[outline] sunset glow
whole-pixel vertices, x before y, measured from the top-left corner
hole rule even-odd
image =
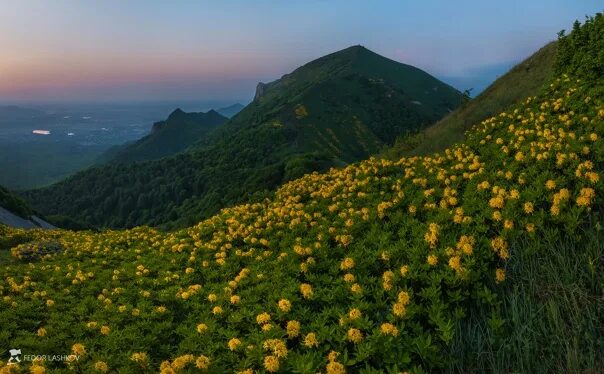
[[[257,81],[274,80],[304,62],[350,45],[362,44],[390,58],[418,66],[441,77],[466,75],[473,69],[487,67],[502,61],[516,62],[556,36],[551,31],[570,27],[567,21],[600,9],[599,1],[556,1],[558,6],[550,8],[550,2],[502,2],[500,7],[483,5],[478,1],[463,1],[471,11],[453,20],[448,16],[454,5],[435,1],[386,3],[392,9],[376,21],[372,14],[380,11],[380,4],[357,1],[308,1],[300,2],[258,1],[215,1],[191,2],[174,7],[167,1],[114,1],[96,2],[27,0],[23,1],[3,1],[0,17],[0,101],[35,100],[140,100],[192,98],[250,99]]]

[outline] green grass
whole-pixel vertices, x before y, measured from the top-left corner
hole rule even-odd
[[[469,127],[506,109],[511,105],[531,96],[536,95],[552,77],[557,53],[557,45],[555,41],[543,47],[533,55],[513,68],[507,73],[498,79],[476,98],[468,102],[441,120],[414,136],[398,138],[395,146],[384,151],[384,157],[394,159],[409,155],[423,155],[440,151],[452,145],[463,141],[465,132]]]
[[[504,324],[498,331],[489,324],[490,315],[483,311],[476,311],[457,328],[456,338],[448,354],[459,359],[447,369],[451,372],[523,372],[527,373],[550,372],[574,372],[597,373],[604,367],[604,257],[604,232],[601,225],[602,217],[594,216],[579,237],[570,237],[556,230],[538,240],[517,242],[513,245],[511,259],[507,265],[509,281],[501,292],[501,315],[506,316]]]

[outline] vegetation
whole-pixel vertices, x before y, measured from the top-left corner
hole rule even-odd
[[[104,161],[115,162],[128,162],[158,159],[176,154],[183,151],[191,145],[202,139],[214,129],[225,122],[227,118],[213,110],[206,113],[186,113],[177,108],[165,121],[155,123],[150,134],[131,144],[127,144],[113,149],[103,156]]]
[[[543,47],[533,55],[513,68],[507,73],[498,79],[484,91],[474,99],[468,101],[456,110],[433,125],[422,131],[407,137],[402,136],[398,138],[394,146],[387,149],[383,152],[383,157],[394,159],[409,155],[424,155],[442,150],[456,143],[464,141],[464,134],[472,125],[503,111],[511,105],[522,101],[528,97],[538,94],[553,77],[557,51],[557,42],[552,42]]]
[[[256,99],[230,121],[205,136],[187,136],[188,141],[198,139],[188,152],[160,160],[98,167],[86,170],[50,187],[26,192],[25,196],[35,208],[49,216],[63,215],[92,226],[122,228],[145,224],[169,229],[189,226],[217,212],[221,208],[245,201],[256,201],[270,195],[280,184],[314,171],[324,171],[333,166],[341,166],[367,157],[393,141],[397,135],[414,131],[437,120],[457,105],[461,99],[461,94],[421,70],[389,60],[361,47],[352,47],[309,63],[277,81],[261,86]],[[138,155],[157,156],[159,145],[170,140],[160,130],[125,150]],[[164,129],[179,138],[185,133],[169,119]],[[190,115],[179,112],[172,115],[179,118]],[[139,159],[121,155],[121,159]]]
[[[21,217],[25,219],[29,219],[33,213],[30,207],[20,198],[2,186],[0,186],[0,207],[4,208],[12,213]]]
[[[215,110],[219,113],[224,116],[228,118],[232,118],[233,117],[242,110],[245,106],[239,103],[238,103],[225,107],[217,109]]]
[[[85,169],[95,164],[97,158],[105,152],[106,146],[93,144],[84,146],[72,143],[56,142],[52,139],[41,139],[36,143],[30,143],[26,145],[5,140],[0,140],[0,184],[12,190],[20,190],[46,186],[64,179],[71,175],[76,171]]]
[[[167,233],[144,227],[123,231],[86,232],[2,230],[2,237],[21,243],[11,248],[12,259],[1,269],[0,295],[2,299],[0,344],[18,346],[25,352],[70,352],[79,357],[78,361],[22,364],[38,371],[123,372],[308,372],[345,373],[456,371],[594,372],[603,366],[604,268],[601,226],[604,184],[600,176],[604,165],[604,115],[603,76],[588,82],[583,78],[604,65],[601,59],[588,71],[570,69],[576,76],[559,75],[544,91],[470,128],[465,142],[433,155],[387,160],[373,158],[322,174],[310,173],[281,187],[270,200],[224,209],[217,215],[184,230]],[[570,35],[604,29],[604,16],[598,15]],[[601,37],[574,49],[574,54],[589,54],[604,47]]]

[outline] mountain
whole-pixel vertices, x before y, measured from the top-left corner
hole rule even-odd
[[[38,228],[53,229],[55,227],[34,214],[33,210],[21,199],[2,186],[0,186],[0,225],[4,225],[19,228]]]
[[[415,132],[424,127],[433,123],[456,108],[461,102],[461,96],[458,91],[417,68],[390,60],[361,46],[354,46],[313,61],[273,82],[258,84],[254,100],[222,129],[229,134],[234,130],[260,126],[282,126],[293,133],[295,140],[290,146],[300,153],[320,150],[338,161],[349,162],[365,158],[386,145],[391,144],[396,136]]]
[[[604,16],[599,15],[560,39],[554,77],[535,95],[469,127],[464,142],[428,156],[403,157],[393,161],[374,158],[323,173],[308,174],[282,186],[269,199],[230,208],[180,231],[164,232],[147,227],[97,232],[25,232],[0,227],[0,237],[17,237],[0,268],[0,293],[7,306],[0,309],[4,340],[34,352],[59,352],[66,347],[81,357],[71,366],[78,372],[140,372],[277,373],[597,373],[604,367],[602,322],[604,318],[604,184],[601,178],[604,168]],[[65,372],[64,362],[24,362],[18,371]]]
[[[394,159],[398,158],[403,155],[426,154],[441,150],[457,142],[463,141],[465,132],[470,126],[504,110],[508,107],[538,93],[553,76],[557,53],[557,42],[551,42],[517,65],[494,82],[478,96],[458,108],[453,112],[418,134],[412,137],[401,137],[395,146],[385,151],[385,156]]]
[[[175,154],[183,151],[191,145],[200,140],[218,126],[224,123],[228,119],[216,111],[211,110],[206,113],[201,112],[197,113],[186,113],[179,109],[175,109],[166,120],[154,124],[150,134],[135,142],[126,144],[122,146],[114,147],[101,157],[102,162],[106,161],[113,162],[130,162],[157,159]]]
[[[219,113],[224,116],[228,118],[232,118],[233,117],[242,110],[245,106],[239,103],[237,103],[223,108],[217,109],[215,110]]]
[[[394,141],[398,135],[414,133],[452,111],[462,100],[459,92],[419,69],[384,58],[362,47],[356,46],[334,53],[307,64],[274,82],[259,85],[254,101],[228,122],[217,127],[206,136],[192,136],[178,141],[198,140],[188,150],[172,157],[132,164],[115,163],[86,170],[50,187],[24,193],[34,207],[48,215],[64,215],[87,224],[104,227],[129,227],[142,224],[161,225],[165,228],[183,227],[215,213],[221,208],[243,201],[262,199],[283,183],[314,171],[323,171],[368,157]],[[164,134],[158,132],[151,137],[162,144]]]

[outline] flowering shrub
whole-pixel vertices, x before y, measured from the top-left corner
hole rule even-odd
[[[394,162],[375,158],[322,174],[313,173],[282,186],[271,200],[224,209],[221,213],[188,229],[165,233],[143,226],[127,231],[82,232],[0,229],[3,237],[35,242],[54,241],[61,244],[62,251],[46,251],[33,262],[23,256],[31,252],[32,245],[17,245],[12,249],[13,261],[0,267],[0,345],[20,347],[24,353],[65,352],[81,356],[75,363],[34,363],[30,370],[72,369],[82,372],[181,372],[197,370],[212,372],[313,372],[342,373],[378,369],[390,372],[420,372],[444,367],[450,359],[442,354],[454,337],[454,326],[478,305],[492,309],[490,324],[495,327],[502,324],[496,293],[500,284],[509,280],[506,264],[518,246],[511,245],[520,239],[526,244],[563,232],[575,233],[602,202],[603,185],[600,176],[604,160],[604,108],[582,81],[561,75],[541,97],[528,97],[524,103],[472,127],[465,143],[430,156],[403,158]]]
[[[282,186],[271,201],[225,209],[218,215],[185,230],[166,234],[143,226],[129,231],[82,232],[33,230],[26,233],[33,244],[18,244],[12,251],[15,261],[1,268],[2,346],[19,346],[29,352],[75,351],[83,357],[69,366],[86,371],[106,372],[119,368],[171,372],[193,369],[214,372],[240,370],[345,372],[371,367],[394,370],[433,369],[446,364],[440,352],[453,340],[453,326],[477,303],[493,306],[492,320],[500,320],[494,289],[506,279],[506,260],[514,255],[509,244],[520,237],[534,241],[558,228],[577,230],[590,211],[601,202],[604,110],[583,93],[581,82],[564,77],[554,82],[545,96],[528,98],[523,104],[477,125],[467,133],[467,143],[428,157],[403,158],[395,162],[373,159],[323,174],[311,174]],[[60,243],[62,251],[43,251],[30,263],[38,243]],[[22,230],[1,228],[4,236],[24,235]],[[48,370],[63,364],[47,363]]]

